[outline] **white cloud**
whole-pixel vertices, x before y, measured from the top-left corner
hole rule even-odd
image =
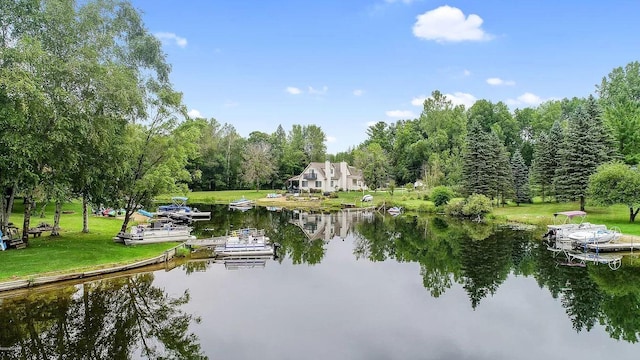
[[[377,121],[370,121],[366,123],[366,126],[369,127],[373,126],[379,122]]]
[[[481,27],[483,20],[477,14],[472,14],[466,17],[460,9],[445,5],[429,11],[417,17],[417,20],[413,27],[413,33],[416,37],[428,40],[434,40],[438,42],[482,41],[490,40],[492,36],[486,33]]]
[[[196,109],[192,109],[188,112],[188,116],[191,118],[202,118],[202,114],[197,110]]]
[[[327,136],[326,139],[327,142],[330,143],[335,143],[337,140],[337,138],[333,136]]]
[[[327,86],[323,86],[322,89],[316,89],[310,86],[309,85],[308,90],[309,94],[319,95],[323,95],[327,93],[328,89],[328,87]]]
[[[410,4],[414,2],[416,0],[385,0],[385,3],[389,3],[390,4],[395,3],[399,3]]]
[[[423,95],[416,97],[415,97],[411,100],[411,104],[414,106],[417,106],[421,107],[424,105],[424,101],[429,97],[427,97]]]
[[[477,101],[476,97],[470,94],[461,92],[455,92],[452,94],[444,94],[445,97],[452,102],[453,105],[464,105],[467,109],[471,106]],[[415,97],[411,100],[411,104],[419,107],[423,107],[425,100],[432,98],[423,95],[419,95],[421,96]]]
[[[353,91],[353,95],[356,96],[360,96],[364,94],[364,90],[358,89],[357,89]]]
[[[502,85],[507,86],[511,86],[515,85],[515,81],[509,80],[504,80],[500,78],[495,77],[493,78],[488,78],[486,81],[489,85],[498,86]]]
[[[239,103],[235,101],[229,100],[222,105],[227,108],[236,107],[240,104]]]
[[[539,96],[532,93],[527,92],[514,99],[509,99],[505,102],[509,105],[516,106],[520,105],[533,106],[535,106],[541,104],[544,100],[540,97]]]
[[[415,116],[411,111],[407,110],[391,110],[385,112],[386,115],[391,118],[402,119],[407,119],[414,118]]]
[[[471,94],[467,93],[459,92],[455,92],[452,94],[444,94],[444,96],[448,99],[455,105],[464,105],[466,109],[467,108],[471,107],[477,100],[477,98]]]
[[[471,75],[471,71],[470,71],[466,69],[463,71],[463,76],[469,76]]]
[[[175,44],[184,49],[187,45],[187,39],[179,36],[174,33],[166,32],[159,32],[154,34],[156,38],[158,38],[161,42],[165,43],[170,42],[175,42]]]
[[[290,94],[295,95],[301,94],[301,90],[299,88],[293,87],[288,87],[284,90]]]

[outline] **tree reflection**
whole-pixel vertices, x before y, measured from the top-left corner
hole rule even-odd
[[[1,359],[128,359],[133,358],[162,359],[207,359],[202,353],[198,339],[189,329],[190,323],[199,323],[199,319],[181,310],[181,306],[189,301],[188,291],[178,297],[171,297],[161,289],[153,286],[153,274],[144,274],[94,282],[33,295],[24,298],[4,299],[0,305],[0,347],[7,350],[0,352]]]

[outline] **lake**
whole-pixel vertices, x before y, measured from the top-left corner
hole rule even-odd
[[[570,266],[562,256],[549,251],[539,239],[540,231],[454,221],[437,217],[389,216],[374,212],[309,213],[260,208],[238,213],[219,206],[198,206],[213,213],[212,221],[195,223],[195,232],[199,238],[223,234],[229,229],[249,227],[264,228],[272,240],[280,244],[277,257],[226,262],[198,259],[156,270],[50,289],[37,289],[12,295],[0,294],[0,359],[421,359],[637,359],[640,352],[640,272],[633,258],[625,258],[620,269],[613,271],[606,265]]]

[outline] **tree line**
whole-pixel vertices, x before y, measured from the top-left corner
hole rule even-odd
[[[639,158],[640,68],[638,61],[612,71],[597,88],[598,97],[552,100],[533,108],[510,110],[505,103],[480,100],[468,109],[454,104],[437,90],[425,102],[420,117],[389,124],[380,122],[368,128],[366,141],[344,152],[327,155],[325,134],[319,125],[293,125],[287,132],[281,125],[271,134],[255,131],[244,139],[231,124],[223,124],[214,119],[190,119],[180,94],[169,81],[171,67],[159,41],[146,29],[139,12],[129,2],[121,0],[5,0],[0,8],[0,187],[0,229],[6,230],[16,196],[25,201],[23,231],[25,240],[36,204],[56,203],[53,235],[57,235],[61,204],[72,199],[83,199],[84,231],[88,231],[88,214],[91,204],[125,208],[124,231],[137,208],[152,206],[152,200],[160,194],[183,193],[189,190],[220,190],[263,187],[282,189],[290,177],[300,174],[310,161],[346,161],[361,168],[369,188],[407,184],[422,179],[426,187],[447,186],[460,194],[480,193],[495,199],[527,201],[533,193],[566,201],[585,197],[588,178],[602,164],[615,158],[635,166]]]

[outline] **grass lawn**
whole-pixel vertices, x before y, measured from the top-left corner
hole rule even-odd
[[[164,251],[178,244],[170,243],[152,244],[141,246],[126,246],[112,241],[112,237],[117,234],[122,224],[122,219],[89,216],[89,234],[82,233],[82,215],[80,203],[71,203],[62,208],[66,211],[73,211],[73,214],[62,214],[60,222],[61,236],[53,237],[46,235],[36,238],[30,238],[27,248],[19,250],[0,251],[0,281],[5,281],[38,275],[68,273],[92,269],[103,268],[130,263],[160,255]],[[35,226],[40,222],[47,222],[53,225],[53,205],[47,209],[45,219],[37,216],[31,218],[31,226]],[[22,227],[22,204],[16,204],[15,210],[10,219],[16,226]]]

